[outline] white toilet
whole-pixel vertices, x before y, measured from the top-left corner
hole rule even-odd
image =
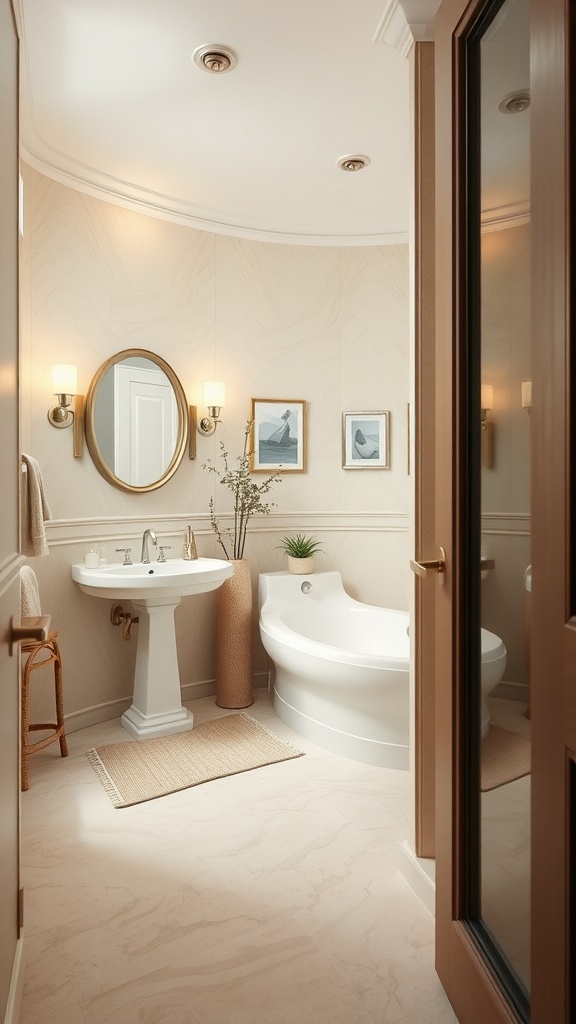
[[[487,698],[498,683],[503,677],[505,671],[507,651],[501,638],[482,627],[481,632],[481,736],[483,737],[487,734],[489,726],[489,711],[487,703]]]

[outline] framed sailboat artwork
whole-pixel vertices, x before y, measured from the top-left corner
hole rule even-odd
[[[342,464],[344,469],[390,469],[390,414],[387,410],[378,412],[344,412],[342,419]]]
[[[299,400],[273,399],[252,399],[252,417],[251,472],[306,472],[306,402]]]

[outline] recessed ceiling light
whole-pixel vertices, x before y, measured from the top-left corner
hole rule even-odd
[[[220,44],[209,44],[197,48],[192,54],[192,60],[200,69],[213,74],[220,74],[225,73],[233,69],[237,63],[237,56],[231,48]]]
[[[341,157],[337,162],[337,166],[341,169],[348,172],[355,172],[365,168],[370,164],[370,160],[368,156],[358,154]]]
[[[530,104],[530,94],[526,89],[509,94],[503,98],[498,107],[499,111],[503,113],[512,114],[523,112],[529,108]]]

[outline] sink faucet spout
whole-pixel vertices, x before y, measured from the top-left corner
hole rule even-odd
[[[152,529],[146,529],[143,534],[141,556],[141,562],[144,564],[149,564],[150,560],[148,550],[148,539],[151,539],[153,544],[157,547],[157,535]]]

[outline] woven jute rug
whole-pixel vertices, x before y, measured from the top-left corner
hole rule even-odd
[[[87,757],[115,807],[127,807],[223,777],[301,756],[303,753],[273,734],[260,723],[245,714],[231,714],[200,724],[189,731],[163,737],[105,745],[87,751]]]
[[[481,790],[485,792],[499,787],[524,776],[530,773],[530,737],[491,724],[488,733],[481,741]]]

